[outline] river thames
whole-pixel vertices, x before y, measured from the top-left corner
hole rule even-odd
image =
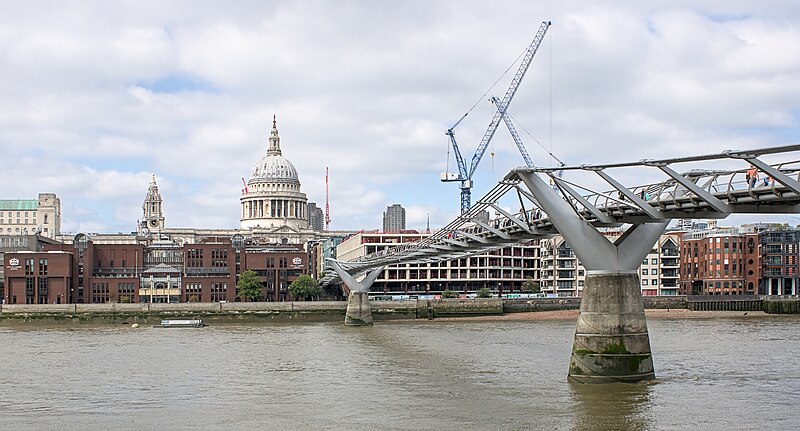
[[[242,326],[220,325],[194,329],[131,328],[126,325],[60,328],[0,327],[0,429],[31,430],[149,430],[162,429],[251,430],[255,429],[308,430],[688,430],[800,429],[800,315],[708,319],[648,319],[657,380],[648,384],[576,385],[567,382],[566,375],[575,321],[449,321],[379,322],[373,327],[350,328],[338,323],[279,324]]]

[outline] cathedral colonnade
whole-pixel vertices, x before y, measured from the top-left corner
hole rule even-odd
[[[247,199],[242,199],[242,205],[241,220],[272,218],[284,218],[307,219],[307,203],[301,200],[283,199],[268,199],[252,197]]]

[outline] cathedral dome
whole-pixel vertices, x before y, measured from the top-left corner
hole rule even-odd
[[[291,162],[281,155],[271,155],[269,154],[264,157],[255,165],[250,174],[250,180],[261,180],[270,181],[281,180],[295,182],[299,182],[297,171]]]
[[[267,154],[258,161],[251,171],[249,180],[242,191],[241,200],[241,229],[257,229],[299,231],[308,229],[307,197],[302,191],[297,171],[293,164],[281,154],[280,140],[274,116],[273,125],[269,138],[269,145]]]
[[[298,174],[293,164],[287,159],[281,155],[280,142],[275,119],[273,119],[273,127],[269,139],[269,147],[266,155],[255,165],[251,171],[250,176],[250,181],[288,181],[294,183],[299,183]]]

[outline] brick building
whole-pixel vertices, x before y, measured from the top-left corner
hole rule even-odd
[[[284,244],[270,246],[254,247],[247,249],[244,257],[246,269],[255,271],[264,286],[263,293],[265,301],[285,301],[291,299],[288,290],[289,284],[301,275],[308,273],[308,254],[300,245]]]
[[[185,244],[183,247],[185,266],[183,277],[184,296],[181,302],[212,302],[227,301],[232,302],[236,300],[236,276],[240,268],[241,256],[239,249],[234,249],[230,239],[224,238],[211,238],[205,242],[196,244]]]
[[[5,253],[5,303],[18,304],[57,304],[70,302],[70,294],[72,283],[72,272],[73,254],[63,252],[43,252],[21,251],[19,252]]]
[[[755,294],[754,286],[746,283],[747,265],[753,265],[757,262],[747,245],[748,234],[739,233],[737,229],[722,229],[709,231],[689,232],[684,235],[681,246],[681,294],[730,295]]]
[[[243,270],[254,269],[264,285],[264,301],[283,301],[291,299],[288,290],[289,283],[308,271],[308,255],[301,245],[274,245],[234,244],[230,238],[218,237],[203,238],[201,242],[180,245],[162,238],[146,244],[123,238],[116,242],[94,244],[86,235],[78,234],[70,244],[58,243],[47,243],[38,251],[13,250],[5,253],[3,257],[5,288],[2,298],[4,302],[13,304],[137,302],[150,302],[154,303],[238,301],[236,286],[237,277]]]

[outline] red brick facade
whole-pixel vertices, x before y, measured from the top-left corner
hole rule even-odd
[[[263,301],[289,301],[288,285],[300,275],[308,273],[308,256],[301,246],[287,245],[263,246],[256,248],[234,248],[228,238],[213,238],[200,244],[145,247],[141,244],[95,244],[87,240],[85,250],[70,244],[48,244],[42,252],[9,252],[4,254],[5,286],[2,301],[9,304],[140,302],[198,302],[239,301],[236,286],[237,275],[248,269],[255,270],[264,285]],[[154,295],[163,291],[167,292],[161,299]]]
[[[18,252],[16,253],[6,253],[4,258],[5,276],[5,295],[4,302],[12,304],[57,304],[70,302],[70,291],[73,283],[71,270],[73,258],[72,254],[61,252]]]

